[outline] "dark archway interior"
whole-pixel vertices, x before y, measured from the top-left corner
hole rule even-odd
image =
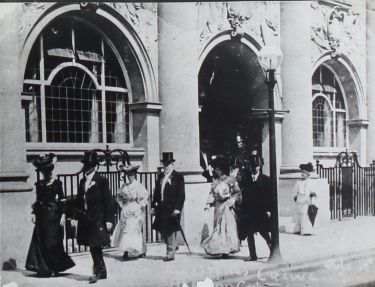
[[[261,136],[262,126],[256,120],[252,119],[252,108],[262,108],[267,107],[267,91],[264,81],[264,75],[258,62],[256,54],[241,42],[235,41],[226,41],[215,47],[207,56],[203,63],[199,73],[199,104],[201,108],[199,117],[200,125],[200,136],[201,150],[210,156],[219,154],[224,155],[230,158],[235,152],[236,148],[236,136],[239,132],[247,146],[261,148]]]

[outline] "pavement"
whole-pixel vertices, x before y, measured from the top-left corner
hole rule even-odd
[[[248,249],[244,241],[240,252],[226,259],[217,258],[206,255],[203,249],[198,245],[191,246],[192,255],[188,252],[186,246],[181,246],[176,254],[176,260],[168,262],[161,261],[165,255],[165,244],[148,244],[147,257],[125,262],[121,261],[121,252],[115,249],[109,249],[105,251],[105,261],[107,266],[108,278],[97,282],[95,286],[130,286],[134,287],[161,286],[190,286],[196,286],[197,282],[209,278],[215,282],[221,282],[249,276],[258,276],[263,272],[288,268],[307,268],[318,265],[331,266],[334,272],[345,272],[350,276],[360,276],[360,274],[351,274],[337,265],[338,259],[342,257],[351,258],[374,256],[375,252],[375,217],[359,217],[355,219],[331,222],[326,226],[320,227],[316,235],[308,236],[301,236],[296,234],[280,233],[280,249],[283,261],[271,264],[267,262],[269,251],[263,239],[257,234],[256,242],[258,257],[258,262],[246,262],[242,260],[248,256]],[[87,286],[92,267],[92,262],[90,254],[86,252],[71,256],[77,265],[58,277],[46,278],[38,278],[31,272],[26,271],[20,262],[17,262],[19,270],[11,271],[2,271],[1,286],[10,287],[25,286]],[[208,286],[201,283],[197,286]],[[234,286],[232,285],[219,285],[214,286]]]

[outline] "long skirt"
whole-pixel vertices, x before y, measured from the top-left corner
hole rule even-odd
[[[300,231],[299,229],[301,235],[309,235],[316,234],[316,231],[309,218],[308,213],[308,205],[310,204],[304,203],[299,203],[297,206],[297,211],[298,225],[300,229]],[[316,225],[316,224],[317,223],[313,224]]]
[[[63,244],[63,229],[59,223],[61,215],[46,207],[42,207],[36,218],[36,222],[33,233],[26,261],[25,269],[47,275],[53,273],[64,271],[74,266],[75,264],[69,256],[65,252]]]
[[[140,206],[138,211],[134,211],[133,209],[130,213],[126,205],[122,210],[120,220],[116,226],[114,231],[113,236],[112,242],[113,246],[117,247],[123,252],[128,252],[129,257],[136,257],[142,254],[146,254],[146,245],[144,241],[142,230],[144,219],[144,213]]]
[[[237,231],[237,225],[234,210],[230,208],[226,202],[217,202],[215,205],[214,224],[214,228],[212,233],[210,237],[206,238],[201,244],[207,254],[212,255],[232,254],[239,252],[240,248],[240,242],[238,238]]]

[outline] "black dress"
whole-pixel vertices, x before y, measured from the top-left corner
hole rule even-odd
[[[36,189],[37,197],[36,201],[33,205],[33,212],[36,217],[35,225],[26,261],[26,270],[34,271],[41,275],[48,275],[66,270],[76,265],[66,253],[64,249],[63,242],[64,233],[63,228],[60,224],[61,217],[63,212],[63,202],[64,196],[62,188],[62,183],[56,179],[49,185],[43,180],[36,183]]]

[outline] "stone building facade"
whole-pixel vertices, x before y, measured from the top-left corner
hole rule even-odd
[[[267,115],[253,110],[267,108],[268,102],[264,74],[257,57],[264,46],[280,48],[283,54],[283,61],[276,73],[278,83],[275,90],[276,116],[277,161],[280,174],[279,179],[280,214],[288,216],[290,212],[289,191],[298,176],[298,164],[319,159],[325,166],[334,164],[337,153],[346,149],[357,152],[363,165],[375,159],[375,152],[371,144],[375,139],[375,88],[370,84],[375,75],[375,37],[371,28],[375,21],[374,6],[371,1],[335,0],[316,1],[193,2],[175,3],[105,3],[93,2],[71,3],[1,3],[0,101],[1,121],[0,187],[1,197],[2,250],[16,240],[21,245],[2,253],[3,258],[9,257],[24,258],[32,226],[29,222],[30,206],[35,196],[31,189],[36,176],[30,161],[40,153],[55,152],[59,160],[56,173],[78,171],[83,150],[106,147],[127,149],[132,161],[142,164],[142,171],[156,171],[161,152],[174,151],[177,169],[185,173],[187,184],[187,201],[185,207],[185,224],[191,241],[198,241],[201,222],[197,215],[204,207],[209,185],[201,175],[200,150],[209,154],[232,153],[235,136],[240,133],[248,145],[259,148],[265,161],[264,171],[267,175],[269,167]]]

